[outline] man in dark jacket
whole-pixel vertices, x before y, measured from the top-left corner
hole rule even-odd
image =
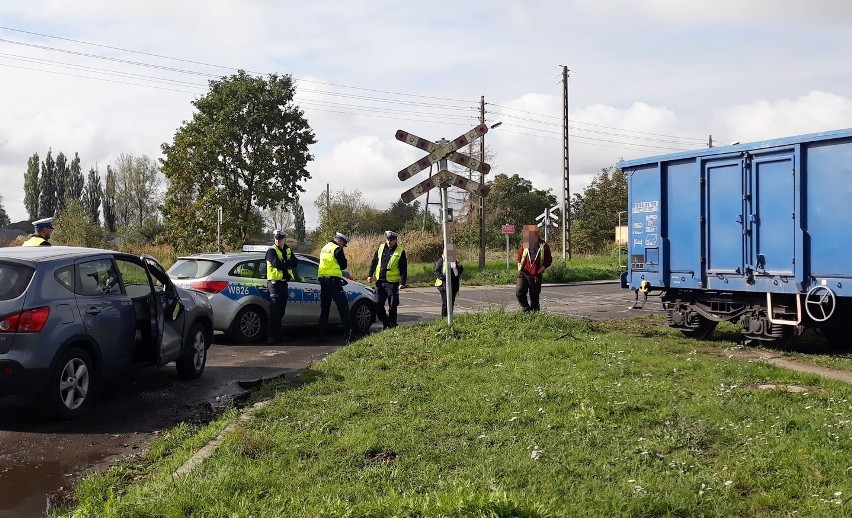
[[[537,225],[529,225],[524,227],[523,236],[523,241],[517,252],[518,274],[516,285],[516,297],[523,311],[539,311],[541,286],[544,271],[553,263],[549,245],[539,237]],[[529,292],[529,301],[526,299]]]
[[[368,283],[375,279],[376,285],[376,310],[378,319],[382,322],[385,329],[397,326],[397,310],[399,303],[399,290],[404,289],[407,282],[407,260],[404,249],[398,245],[398,234],[393,231],[385,231],[386,242],[379,245],[372,259],[367,279]],[[389,305],[389,310],[386,314],[385,307],[386,301]]]
[[[447,280],[446,276],[449,270],[452,289],[450,299],[450,307],[454,307],[454,302],[460,287],[460,278],[463,272],[463,265],[457,261],[455,245],[449,243],[447,252],[448,260],[445,264],[443,255],[434,264],[434,273],[436,277],[435,285],[440,293],[442,301],[441,317],[446,317],[448,312],[446,288]]]
[[[270,298],[268,326],[268,343],[277,343],[283,339],[281,331],[281,320],[285,314],[288,297],[288,283],[293,277],[292,269],[298,267],[298,259],[286,243],[286,233],[277,229],[273,231],[275,244],[267,250],[265,258],[267,265],[267,285]]]

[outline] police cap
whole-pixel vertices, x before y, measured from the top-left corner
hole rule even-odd
[[[43,228],[53,228],[54,218],[50,217],[49,218],[45,218],[37,220],[32,222],[33,225],[36,230]]]
[[[339,232],[336,232],[335,237],[336,238],[342,240],[343,242],[342,246],[347,246],[349,239],[347,236]]]

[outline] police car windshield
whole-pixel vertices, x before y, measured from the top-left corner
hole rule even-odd
[[[174,279],[196,279],[210,275],[220,267],[222,263],[217,261],[202,259],[178,259],[167,272],[170,277]]]

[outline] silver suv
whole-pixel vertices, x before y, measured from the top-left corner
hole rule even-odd
[[[167,272],[176,285],[205,292],[213,308],[214,318],[214,329],[226,332],[236,341],[242,343],[259,341],[266,337],[268,316],[269,298],[267,286],[265,253],[256,251],[216,254],[198,254],[180,257]],[[289,326],[318,324],[320,310],[320,287],[318,279],[318,263],[311,256],[295,253],[300,262],[294,273],[296,278],[288,283],[288,301],[282,325]],[[375,319],[372,289],[350,279],[344,289],[350,305],[350,318],[353,331],[363,334],[368,332]],[[332,304],[328,322],[333,323],[340,321],[336,307]],[[249,245],[248,250],[266,250],[266,246]]]
[[[0,396],[11,394],[40,394],[46,408],[54,417],[74,418],[87,408],[96,389],[104,379],[116,376],[137,365],[163,365],[176,362],[178,376],[185,379],[198,378],[203,373],[212,336],[212,309],[203,294],[176,287],[155,258],[98,249],[55,246],[0,248]]]

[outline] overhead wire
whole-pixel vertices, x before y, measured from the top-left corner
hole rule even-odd
[[[298,100],[312,110],[397,120],[414,120],[389,115],[452,118],[462,120],[476,119],[474,115],[428,113],[433,110],[450,110],[454,112],[461,110],[476,110],[469,100],[407,93],[337,84],[307,79],[292,79],[295,81],[390,95],[466,104],[462,106],[431,102],[423,102],[308,88],[298,88],[297,93]],[[25,67],[0,63],[3,66],[123,84],[194,94],[203,92],[206,86],[176,79],[151,77],[124,71],[110,70],[78,64],[71,64],[44,59],[5,54],[0,54],[10,59],[116,77],[124,77],[132,80],[198,89],[190,91],[92,76]],[[688,145],[706,141],[692,137],[684,137],[618,128],[569,119],[569,123],[576,131],[613,137],[613,139],[603,139],[573,134],[572,139],[646,148],[669,149],[683,149],[631,142],[623,140],[641,140],[649,142]],[[148,63],[0,38],[0,42],[48,51],[171,72],[209,78],[220,78],[218,74]],[[1,29],[129,53],[228,70],[237,70],[231,67],[77,40],[1,26]],[[561,124],[522,117],[505,112],[512,111],[546,119],[561,120],[557,117],[492,103],[485,104],[498,109],[488,111],[503,118],[547,126],[557,126]],[[347,100],[382,103],[380,107],[354,104],[338,103],[303,97],[305,93]],[[519,125],[511,122],[510,127],[545,133],[562,133],[546,129]],[[525,133],[502,130],[511,133],[549,139],[555,138],[535,133]],[[425,111],[415,111],[391,108],[387,104],[411,108],[420,108]],[[617,133],[588,129],[580,126],[589,126],[612,130]],[[663,140],[650,137],[661,137],[678,140]],[[337,108],[355,111],[342,111],[327,108]]]

